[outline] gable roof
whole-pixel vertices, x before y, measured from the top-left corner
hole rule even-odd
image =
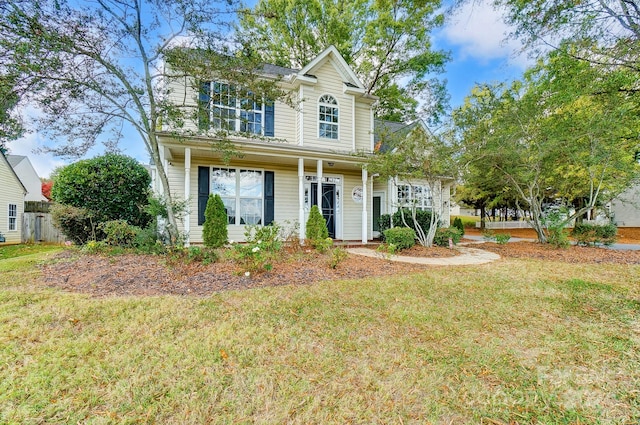
[[[358,89],[364,91],[365,87],[351,68],[344,59],[335,46],[331,45],[317,56],[308,64],[299,71],[295,77],[298,79],[304,79],[309,77],[314,78],[314,72],[328,61],[331,63],[340,75],[343,81],[343,83],[349,87]]]
[[[11,163],[10,163],[8,158],[4,155],[0,153],[0,161],[1,161],[5,162],[7,166],[15,178],[22,188],[23,189],[23,193],[25,194],[27,193],[27,189],[26,188],[16,173]],[[17,164],[23,160],[21,159],[27,158],[23,156],[15,163]],[[19,156],[13,156],[16,157],[21,157]]]
[[[420,128],[427,134],[431,134],[431,130],[426,125],[423,120],[420,119],[408,124],[400,122],[381,120],[375,120],[374,125],[374,141],[375,151],[384,153],[392,149],[395,141],[399,140],[407,135],[416,128]]]
[[[15,168],[15,167],[27,157],[22,155],[7,155],[6,158],[10,165]]]

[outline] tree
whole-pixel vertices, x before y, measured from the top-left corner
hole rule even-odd
[[[320,241],[322,241],[328,238],[328,230],[325,219],[320,211],[319,207],[317,205],[313,205],[310,210],[308,219],[306,225],[306,238],[311,241],[312,245]]]
[[[29,86],[28,99],[45,114],[37,123],[39,129],[55,138],[66,139],[67,144],[49,149],[58,155],[79,158],[105,134],[112,134],[105,143],[112,148],[125,133],[125,128],[134,131],[154,162],[168,208],[168,229],[172,242],[177,239],[178,228],[167,176],[158,145],[158,137],[164,131],[161,124],[170,124],[176,137],[185,136],[182,125],[195,114],[194,109],[172,102],[166,80],[186,73],[200,71],[204,74],[191,74],[194,84],[222,70],[228,75],[241,74],[249,81],[256,62],[234,54],[234,43],[223,34],[234,12],[235,2],[212,2],[208,0],[133,0],[125,2],[118,0],[79,1],[41,0],[32,1],[11,0],[0,3],[0,67],[18,71],[24,86]],[[221,136],[212,147],[229,149],[230,144]],[[189,54],[189,61],[180,63]]]
[[[205,221],[203,225],[203,241],[205,246],[213,248],[217,248],[222,246],[227,243],[228,235],[228,228],[227,230],[228,219],[222,199],[218,194],[209,196],[205,210]]]
[[[638,148],[637,132],[639,128],[637,102],[633,93],[610,89],[612,84],[621,87],[632,84],[633,75],[625,69],[600,66],[575,60],[561,50],[550,52],[546,59],[527,72],[523,82],[516,82],[511,85],[485,86],[475,89],[464,105],[455,112],[454,120],[463,129],[463,143],[466,163],[481,170],[496,171],[505,178],[518,199],[518,207],[523,204],[531,213],[530,221],[541,242],[545,242],[548,236],[545,231],[545,203],[562,199],[566,204],[577,198],[585,200],[582,206],[562,221],[567,223],[604,201],[613,198],[622,191],[637,177],[640,170],[632,155]]]
[[[252,48],[267,62],[289,67],[300,68],[306,65],[317,55],[330,45],[335,45],[344,58],[352,65],[365,86],[367,93],[379,96],[381,101],[376,112],[378,117],[396,121],[415,119],[418,98],[427,105],[430,120],[443,112],[446,96],[443,86],[435,79],[427,79],[429,74],[441,71],[449,55],[433,49],[430,37],[431,31],[440,26],[444,19],[440,12],[441,0],[354,0],[260,0],[253,11],[241,15],[241,32],[245,38],[251,40]]]
[[[6,154],[6,142],[19,138],[24,132],[24,128],[20,119],[15,113],[15,109],[18,104],[20,97],[16,90],[16,77],[9,75],[0,75],[0,153]]]
[[[129,157],[111,153],[101,156],[76,162],[62,168],[57,173],[51,193],[54,201],[58,203],[84,209],[89,213],[96,224],[112,220],[124,220],[132,225],[145,227],[152,218],[144,211],[148,201],[151,179],[147,170],[135,160]]]
[[[426,185],[429,189],[433,201],[429,227],[426,231],[418,224],[416,204],[410,202],[409,209],[413,226],[409,226],[403,214],[404,225],[415,229],[417,238],[420,244],[428,247],[432,246],[438,225],[443,213],[442,209],[443,179],[453,179],[456,171],[453,146],[445,142],[443,137],[435,135],[422,126],[418,126],[407,134],[393,133],[382,135],[382,142],[388,148],[370,157],[366,165],[369,172],[378,174],[383,179],[391,179],[396,189],[400,184],[419,185]],[[405,204],[402,207],[400,211],[404,211]]]

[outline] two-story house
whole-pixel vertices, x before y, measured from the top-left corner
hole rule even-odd
[[[169,130],[160,136],[161,155],[170,183],[172,195],[176,198],[188,199],[188,212],[181,224],[191,243],[201,243],[205,207],[209,194],[220,194],[227,210],[229,239],[243,241],[245,225],[265,225],[271,223],[298,222],[300,229],[300,239],[304,238],[306,222],[311,205],[317,204],[326,218],[330,236],[334,239],[367,242],[373,238],[374,210],[377,215],[391,210],[384,203],[393,198],[382,193],[388,189],[386,183],[376,188],[378,201],[374,204],[374,180],[363,165],[364,159],[354,153],[374,153],[374,121],[373,106],[378,99],[366,93],[364,86],[333,45],[320,54],[302,69],[298,70],[265,65],[264,74],[277,78],[281,88],[293,94],[297,101],[295,107],[279,100],[271,103],[241,96],[233,83],[223,79],[207,82],[198,91],[181,80],[170,81],[170,93],[176,100],[191,99],[194,107],[200,106],[199,118],[212,127],[230,130],[232,141],[244,155],[225,165],[220,153],[212,149],[206,137],[181,137],[178,141]],[[193,122],[189,124],[195,130],[203,123]],[[249,132],[262,137],[242,137]]]

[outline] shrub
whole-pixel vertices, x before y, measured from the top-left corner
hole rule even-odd
[[[339,264],[348,258],[348,254],[346,250],[344,248],[340,247],[336,247],[336,248],[332,250],[330,259],[329,264],[332,269],[336,269]]]
[[[459,229],[460,231],[461,236],[464,236],[465,232],[465,228],[462,220],[460,217],[456,217],[453,222],[452,227]]]
[[[132,247],[137,234],[141,229],[135,226],[131,226],[125,220],[110,220],[112,221],[103,222],[98,225],[98,229],[104,232],[106,244],[113,246]]]
[[[393,227],[395,228],[388,229],[384,231],[384,235],[386,243],[390,245],[394,245],[396,250],[399,251],[413,247],[415,244],[416,235],[414,230],[410,228],[404,227]]]
[[[617,227],[611,223],[606,225],[576,224],[571,233],[571,236],[575,238],[578,244],[587,246],[601,243],[605,245],[609,245],[613,243],[617,240]]]
[[[495,240],[497,244],[503,245],[507,243],[511,239],[511,235],[507,233],[503,234],[496,234],[495,236]]]
[[[206,247],[215,248],[220,247],[227,243],[228,233],[227,226],[228,220],[222,199],[219,195],[210,195],[208,199],[205,211],[205,221],[203,225],[203,242]]]
[[[411,209],[406,209],[396,211],[393,215],[393,223],[394,227],[405,227],[404,223],[402,219],[402,213],[408,226],[408,227],[417,232],[413,219],[411,215]],[[426,234],[430,228],[431,220],[431,212],[423,210],[416,210],[416,220]],[[388,213],[384,215],[381,215],[379,222],[380,226],[380,231],[383,236],[383,240],[387,241],[384,237],[384,231],[390,228],[391,224],[391,217]]]
[[[449,239],[451,239],[454,245],[460,242],[462,235],[459,229],[455,227],[451,227],[447,228],[438,228],[434,237],[433,242],[436,246],[449,247]]]
[[[96,232],[97,228],[96,223],[91,214],[86,208],[80,208],[68,205],[54,204],[51,209],[52,219],[56,227],[60,229],[68,239],[81,246],[91,240],[97,240]]]
[[[570,242],[564,226],[564,218],[567,213],[566,208],[562,208],[559,210],[555,210],[548,213],[543,217],[543,221],[546,226],[547,232],[547,242],[557,248],[566,248],[570,246]]]
[[[251,274],[252,272],[271,271],[274,263],[280,254],[280,250],[282,247],[282,242],[279,237],[281,227],[275,223],[268,226],[245,226],[245,236],[246,244],[234,244],[231,254],[233,260],[240,264],[244,272]]]
[[[97,224],[111,220],[124,220],[135,226],[144,227],[150,222],[151,216],[145,212],[151,180],[149,173],[142,165],[132,158],[122,155],[110,153],[101,156],[76,162],[62,168],[57,175],[51,192],[53,200],[59,203],[86,209]]]
[[[317,242],[326,240],[328,237],[328,231],[325,218],[322,215],[317,205],[313,205],[310,210],[309,217],[306,224],[306,232],[305,230],[306,239],[310,241],[311,245],[315,247]]]
[[[162,254],[166,253],[166,248],[158,238],[158,234],[155,226],[151,226],[144,229],[141,229],[137,232],[133,241],[133,245],[136,250],[142,253],[151,254]]]
[[[312,243],[315,249],[321,253],[324,253],[331,249],[333,245],[333,239],[328,237],[327,238],[318,240],[312,241]]]

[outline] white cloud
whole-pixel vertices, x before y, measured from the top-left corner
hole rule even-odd
[[[503,11],[496,8],[485,0],[471,0],[464,3],[449,20],[443,29],[442,35],[450,45],[459,47],[460,60],[470,59],[482,63],[501,58],[510,59],[510,63],[523,69],[530,64],[525,54],[520,53],[522,46],[520,42],[511,39],[507,40],[507,36],[510,32],[510,27],[503,21]]]

